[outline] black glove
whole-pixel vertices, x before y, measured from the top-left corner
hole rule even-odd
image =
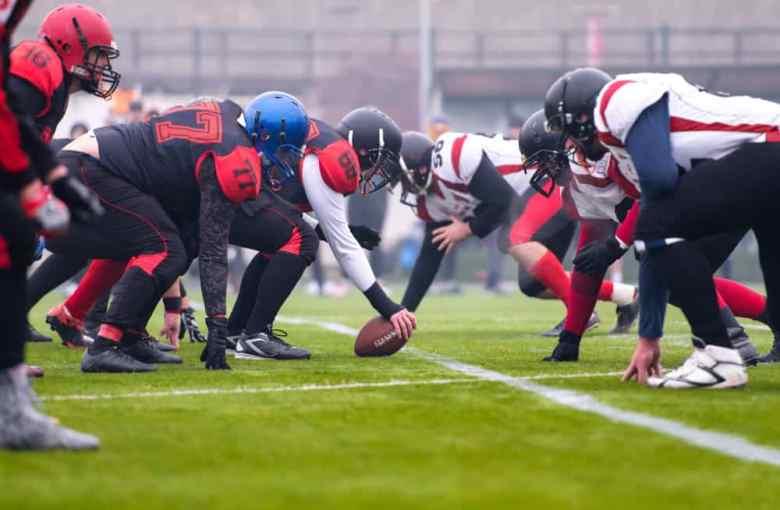
[[[624,255],[625,251],[614,237],[604,241],[596,241],[589,243],[583,247],[573,260],[573,263],[576,270],[587,274],[603,274],[612,263]]]
[[[378,246],[381,241],[381,237],[378,232],[366,226],[358,225],[350,225],[349,227],[351,232],[362,248],[368,250],[372,250]]]
[[[358,242],[361,247],[368,250],[372,250],[378,246],[381,241],[381,237],[378,232],[366,226],[358,225],[349,225],[349,228],[352,234]],[[315,227],[315,231],[321,241],[328,242],[320,225],[319,224]]]
[[[184,338],[185,333],[189,335],[190,342],[197,342],[204,343],[208,340],[202,335],[198,325],[194,310],[192,307],[181,309],[181,326],[179,336],[180,339]]]
[[[227,324],[227,320],[224,318],[207,318],[206,322],[208,329],[208,341],[201,354],[200,360],[205,363],[206,370],[230,370],[230,366],[226,362],[226,338],[228,333]]]
[[[51,184],[51,188],[55,195],[67,205],[72,217],[77,221],[86,223],[102,215],[104,210],[97,196],[76,178],[68,175],[56,180]]]

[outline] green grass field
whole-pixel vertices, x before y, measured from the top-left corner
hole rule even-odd
[[[576,390],[613,407],[673,420],[699,430],[725,432],[764,446],[780,449],[780,366],[752,368],[748,388],[730,391],[660,391],[620,383],[617,376],[602,374],[623,370],[633,348],[633,338],[604,336],[614,320],[614,307],[601,305],[602,326],[586,338],[579,364],[551,365],[538,362],[555,344],[536,335],[562,318],[560,304],[531,300],[520,295],[493,297],[474,290],[463,297],[429,297],[418,314],[419,328],[407,350],[385,359],[358,359],[352,354],[352,338],[314,325],[279,322],[294,343],[311,349],[313,358],[304,362],[256,362],[232,360],[231,372],[206,372],[197,360],[201,346],[184,344],[185,364],[145,375],[82,375],[78,369],[81,354],[50,343],[28,347],[29,362],[44,365],[47,377],[34,383],[47,411],[68,425],[101,436],[102,449],[89,453],[0,453],[0,509],[47,508],[65,509],[356,508],[484,509],[489,508],[686,508],[777,508],[780,467],[741,460],[690,444],[685,440],[581,411],[497,381],[487,381],[454,371],[419,355],[428,352],[511,376],[543,378],[532,382],[551,388]],[[299,293],[285,307],[282,315],[360,327],[373,313],[358,294],[340,300],[311,298]],[[665,367],[677,366],[689,354],[688,330],[677,310],[671,312],[667,325]],[[762,352],[770,346],[769,331],[749,329]],[[44,311],[59,296],[53,296],[30,316],[40,328]],[[186,390],[220,390],[208,394]]]

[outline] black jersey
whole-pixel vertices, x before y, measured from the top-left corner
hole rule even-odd
[[[185,106],[173,108],[147,122],[119,125],[96,129],[95,133],[99,146],[101,163],[113,173],[125,179],[143,191],[158,198],[164,208],[179,225],[190,223],[197,218],[199,203],[199,186],[198,177],[202,163],[207,156],[214,156],[220,187],[227,198],[236,203],[257,196],[260,183],[260,160],[247,132],[237,121],[242,113],[241,107],[232,101],[198,101]]]

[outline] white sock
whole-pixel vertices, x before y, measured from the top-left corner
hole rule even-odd
[[[619,306],[623,306],[631,304],[634,300],[636,291],[635,287],[631,285],[620,283],[613,283],[613,291],[610,300]]]

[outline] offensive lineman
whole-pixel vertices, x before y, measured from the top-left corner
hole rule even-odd
[[[620,175],[643,194],[636,231],[637,245],[644,253],[640,267],[641,307],[640,340],[624,377],[657,387],[682,388],[700,387],[719,388],[738,387],[747,383],[747,373],[740,355],[732,346],[719,314],[711,267],[701,246],[694,242],[704,237],[752,227],[759,243],[760,261],[767,289],[770,320],[780,312],[777,293],[780,250],[772,222],[778,212],[776,168],[780,159],[780,118],[780,105],[750,97],[726,97],[709,93],[674,74],[644,74],[622,75],[613,81],[606,73],[591,69],[577,69],[558,79],[548,90],[544,107],[550,127],[576,140],[590,160],[610,152],[620,160]],[[677,296],[694,333],[694,352],[682,367],[662,376],[660,369],[662,327],[669,290]]]
[[[501,248],[511,254],[518,262],[518,282],[521,290],[530,297],[543,298],[556,297],[568,306],[570,287],[569,278],[560,261],[566,253],[574,234],[575,224],[562,207],[560,188],[554,185],[547,194],[550,198],[534,194],[524,168],[524,158],[515,141],[480,135],[449,132],[442,135],[434,142],[421,133],[407,132],[404,136],[402,150],[402,202],[413,207],[418,217],[426,222],[426,235],[402,303],[413,311],[417,308],[434,278],[444,254],[455,244],[472,235],[483,237],[502,225]],[[618,303],[618,323],[611,333],[619,333],[628,329],[636,318],[633,287],[609,282],[603,298]],[[599,319],[589,314],[588,329]]]
[[[617,160],[608,153],[596,162],[588,160],[574,142],[565,139],[563,148],[560,135],[547,131],[544,111],[540,110],[531,116],[523,127],[519,141],[521,149],[530,156],[528,167],[536,169],[532,181],[550,180],[564,187],[564,200],[568,207],[580,220],[581,231],[577,255],[574,259],[571,298],[564,329],[559,338],[559,344],[545,361],[578,361],[579,345],[587,318],[593,309],[608,266],[625,253],[633,241],[638,205],[639,192],[620,179]],[[758,353],[735,318],[730,306],[739,311],[741,315],[760,321],[765,313],[765,300],[763,296],[737,282],[715,277],[721,316],[728,329],[729,337],[747,364],[754,364],[758,359]],[[701,242],[713,267],[719,267],[745,233],[739,230],[733,234],[711,237]],[[673,294],[669,301],[678,304]]]

